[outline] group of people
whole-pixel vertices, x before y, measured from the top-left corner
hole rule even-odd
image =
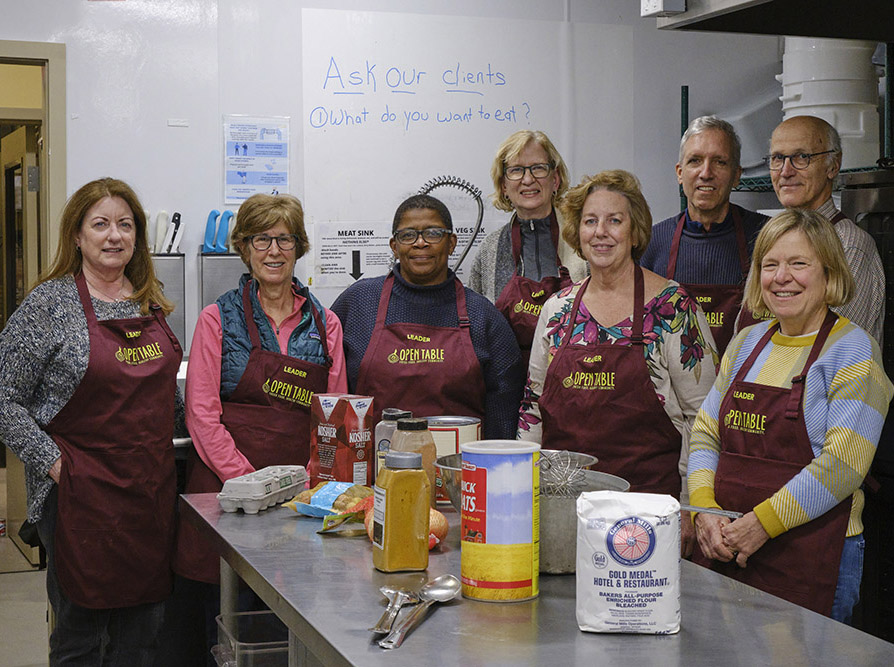
[[[218,491],[226,480],[272,464],[307,464],[311,402],[287,400],[263,389],[276,378],[312,393],[347,391],[374,396],[376,413],[392,405],[422,415],[456,414],[481,418],[485,439],[520,439],[598,456],[600,469],[626,478],[634,491],[671,494],[695,507],[681,516],[683,556],[840,620],[848,620],[858,595],[862,566],[861,484],[869,469],[894,388],[884,373],[879,350],[884,316],[884,273],[873,239],[837,210],[830,197],[842,157],[837,131],[819,118],[793,117],[775,128],[767,161],[783,213],[771,219],[729,203],[741,175],[739,138],[730,124],[711,116],[694,120],[682,138],[676,173],[687,199],[687,209],[654,225],[637,177],[623,170],[602,171],[569,188],[567,166],[543,132],[517,131],[501,144],[493,161],[494,206],[513,215],[506,225],[484,238],[465,287],[447,264],[457,241],[448,207],[428,194],[409,197],[395,211],[390,242],[395,262],[387,275],[356,281],[328,309],[293,275],[296,261],[310,250],[300,201],[289,195],[254,195],[241,205],[231,238],[247,269],[239,284],[201,312],[193,335],[184,402],[175,385],[182,349],[163,318],[171,309],[153,272],[144,211],[131,187],[112,178],[80,187],[65,207],[55,263],[8,321],[0,337],[0,438],[26,464],[29,513],[47,550],[47,591],[57,620],[50,640],[52,665],[100,654],[109,664],[152,665],[174,571],[196,599],[217,599],[218,557],[192,526],[177,519],[172,437],[187,428],[193,443],[185,479],[186,492]],[[735,510],[744,516],[733,521],[698,508]],[[403,349],[415,363],[394,363]]]

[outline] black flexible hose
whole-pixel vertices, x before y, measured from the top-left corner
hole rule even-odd
[[[445,175],[433,178],[428,181],[419,189],[418,194],[429,194],[431,191],[441,187],[455,187],[467,193],[477,202],[478,208],[478,212],[477,221],[468,244],[463,251],[452,270],[456,272],[464,260],[471,249],[479,233],[483,218],[484,209],[482,199],[482,193],[479,188],[465,180],[454,176]]]

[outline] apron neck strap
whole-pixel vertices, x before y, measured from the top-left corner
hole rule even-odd
[[[743,381],[752,367],[758,356],[762,350],[770,340],[774,334],[779,328],[779,323],[777,322],[771,325],[752,350],[746,360],[740,368],[733,381]]]
[[[516,275],[520,275],[521,249],[521,234],[520,232],[521,222],[518,218],[517,214],[513,214],[510,226],[510,232],[512,247],[512,252],[515,270]],[[550,212],[550,228],[553,246],[556,251],[556,264],[560,271],[560,276],[562,265],[558,254],[559,242],[559,227],[555,207]]]
[[[785,411],[785,418],[790,419],[799,419],[802,401],[808,371],[818,357],[834,325],[837,321],[837,315],[828,309],[823,323],[817,335],[807,360],[800,374],[792,379],[792,388]]]
[[[75,282],[79,296],[85,315],[88,324],[88,328],[92,328],[96,325],[97,320],[83,270],[81,270],[75,277]]]
[[[331,367],[333,362],[329,350],[326,329],[319,312],[312,301],[309,292],[306,297],[306,301],[310,308],[311,314],[314,320],[318,332],[320,336],[320,341],[326,362],[326,367]]]
[[[785,409],[785,417],[792,420],[799,419],[801,412],[801,404],[808,371],[819,355],[837,319],[837,315],[828,309],[823,323],[817,335],[807,360],[800,374],[792,378],[792,387]],[[780,327],[778,321],[765,332],[736,375],[734,382],[740,382],[744,380],[760,353]]]
[[[251,300],[251,294],[254,288],[253,286],[254,280],[250,278],[245,285],[242,296],[246,325],[253,348],[261,348],[261,344],[259,332],[257,325],[254,319],[253,306]],[[308,304],[318,332],[320,335],[320,340],[327,366],[331,366],[332,360],[329,351],[325,327],[318,311],[312,302],[309,293],[305,299]],[[294,290],[292,292],[294,296]]]
[[[831,219],[831,223],[834,225],[841,221],[846,219],[846,215],[842,212],[838,211],[836,215]]]
[[[643,331],[644,309],[644,283],[643,270],[638,264],[634,264],[634,306],[631,327],[631,345],[644,345]],[[580,304],[591,279],[589,275],[582,283],[576,295],[570,312],[568,316],[568,329],[562,339],[560,347],[568,345],[572,335]]]
[[[643,270],[638,264],[634,264],[634,305],[632,325],[631,342],[634,345],[643,345],[644,294],[644,283]]]
[[[259,332],[257,325],[254,320],[253,306],[251,299],[251,294],[254,288],[254,280],[251,277],[244,285],[242,297],[244,314],[248,333],[252,344],[252,349],[261,347]]]
[[[748,249],[741,217],[738,210],[730,204],[730,211],[736,236],[738,253],[743,280],[748,276],[749,268]],[[685,223],[686,210],[679,216],[669,252],[667,271],[667,279],[674,279],[680,244]]]
[[[380,297],[375,325],[376,329],[380,329],[384,326],[390,301],[392,291],[395,280],[394,275],[394,268],[387,276],[384,283]]]
[[[385,280],[379,302],[375,327],[380,328],[384,327],[393,287],[395,280],[393,270],[388,275]],[[468,315],[465,292],[462,284],[458,278],[454,277],[454,284],[458,319],[460,328],[470,328],[470,319]]]
[[[466,329],[470,329],[470,320],[467,309],[465,290],[458,278],[454,278],[454,282],[456,301],[457,313],[460,327]]]

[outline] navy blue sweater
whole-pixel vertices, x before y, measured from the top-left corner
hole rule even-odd
[[[738,284],[744,282],[737,247],[735,230],[732,220],[731,210],[735,208],[739,211],[748,245],[748,256],[750,260],[757,234],[768,218],[730,203],[730,212],[720,225],[714,225],[709,233],[692,231],[685,225],[682,234],[674,279],[678,282],[688,284]],[[668,278],[667,270],[670,249],[679,214],[653,225],[650,243],[639,262],[642,267]]]
[[[483,437],[487,439],[516,439],[518,412],[526,371],[522,365],[520,352],[513,332],[505,319],[487,299],[468,288],[464,288],[469,316],[472,344],[481,367],[486,388],[485,415],[483,422]],[[335,301],[331,309],[340,319],[344,333],[343,337],[349,389],[355,390],[361,362],[371,338],[379,301],[386,276],[362,279],[346,289]],[[453,271],[449,272],[447,281],[431,286],[418,286],[408,283],[401,277],[398,264],[394,269],[395,280],[385,324],[410,323],[444,327],[458,327]]]

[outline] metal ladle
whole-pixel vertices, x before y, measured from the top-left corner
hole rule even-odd
[[[379,634],[386,634],[390,632],[401,607],[406,604],[417,604],[420,600],[418,594],[406,588],[395,588],[388,586],[381,586],[380,591],[388,598],[389,602],[383,614],[375,625],[368,631]]]
[[[461,581],[452,575],[446,574],[438,577],[425,584],[419,591],[419,598],[423,601],[413,609],[409,615],[405,618],[391,631],[389,635],[378,642],[379,646],[387,649],[398,648],[409,631],[420,623],[425,616],[430,606],[436,602],[447,602],[458,596],[461,590]]]

